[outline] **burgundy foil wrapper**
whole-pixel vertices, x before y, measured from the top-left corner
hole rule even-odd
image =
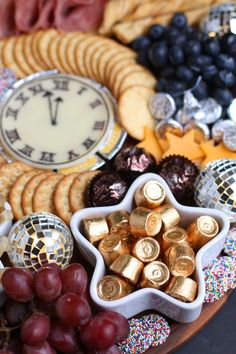
[[[124,197],[126,193],[128,188],[127,184],[118,174],[111,172],[102,172],[95,176],[90,183],[88,187],[88,206],[93,207],[104,206],[108,206],[115,205],[120,203]]]

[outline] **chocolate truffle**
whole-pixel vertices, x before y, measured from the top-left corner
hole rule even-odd
[[[171,190],[177,201],[181,203],[185,203],[189,204],[190,199],[193,199],[194,187],[194,183],[197,175],[199,171],[198,170],[194,163],[193,163],[188,159],[183,156],[177,155],[173,155],[165,158],[166,159],[161,160],[157,168],[157,172],[166,182],[169,186]]]
[[[108,206],[115,205],[121,202],[125,195],[127,191],[127,184],[118,174],[111,172],[101,172],[92,179],[88,187],[88,206],[92,207],[103,206]]]
[[[149,172],[155,172],[156,166],[155,158],[149,153],[142,148],[134,147],[130,147],[132,148],[127,148],[123,150],[118,153],[115,159],[114,164],[115,171],[122,175],[126,179],[131,182],[139,176],[144,173]]]

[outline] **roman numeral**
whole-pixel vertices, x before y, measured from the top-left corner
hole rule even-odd
[[[83,92],[87,91],[87,88],[85,87],[81,87],[81,88],[78,92],[78,93],[80,96]]]
[[[96,99],[94,102],[90,103],[91,108],[94,109],[99,106],[103,104],[102,103],[99,99]]]
[[[93,139],[88,138],[82,143],[83,147],[84,145],[86,149],[89,150],[91,146],[96,142],[92,140]]]
[[[68,151],[68,159],[70,160],[74,160],[74,159],[79,157],[80,155],[75,153],[73,150],[69,150],[71,151]]]
[[[26,146],[22,149],[19,149],[19,153],[20,152],[26,156],[29,157],[31,157],[32,153],[34,150],[35,149],[28,145],[24,145]]]
[[[42,84],[38,84],[34,85],[28,88],[29,90],[33,92],[33,96],[34,95],[41,93],[45,91],[43,87],[42,88]]]
[[[41,152],[41,156],[40,161],[51,162],[53,163],[54,161],[54,155],[55,157],[56,153],[45,152]]]
[[[21,101],[21,105],[23,106],[29,99],[29,97],[24,96],[24,93],[20,93],[15,99],[17,101]]]
[[[101,130],[102,131],[103,130],[105,125],[105,121],[97,121],[94,123],[93,130]]]
[[[53,80],[53,81],[55,85],[55,88],[54,86],[53,90],[57,90],[68,91],[68,89],[69,81],[67,80]]]
[[[14,145],[15,141],[20,140],[19,134],[18,133],[16,129],[12,130],[6,130],[5,133],[9,140],[12,145],[13,143]]]
[[[14,118],[16,121],[17,117],[19,110],[14,110],[10,107],[9,106],[6,113],[6,117],[10,117],[9,116]]]

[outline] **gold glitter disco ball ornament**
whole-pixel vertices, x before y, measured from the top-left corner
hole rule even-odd
[[[44,212],[40,212],[38,213],[34,213],[29,215],[15,223],[11,229],[9,234],[8,255],[13,265],[17,267],[23,267],[35,270],[39,269],[40,267],[49,263],[57,263],[59,266],[64,267],[69,264],[71,258],[73,253],[73,246],[74,246],[72,234],[66,224],[58,217],[52,214]]]
[[[195,200],[198,206],[209,208],[217,209],[222,211],[226,213],[229,218],[230,222],[236,222],[236,159],[221,159],[212,162],[208,164],[204,170],[200,173],[196,180],[195,185],[194,191]]]

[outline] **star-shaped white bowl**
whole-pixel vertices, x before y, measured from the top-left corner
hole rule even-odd
[[[203,268],[211,262],[211,260],[218,256],[222,249],[229,227],[229,222],[228,218],[223,212],[212,209],[182,206],[175,199],[167,184],[159,175],[149,173],[143,175],[136,179],[130,187],[125,197],[121,203],[117,205],[109,207],[101,207],[87,208],[79,211],[74,214],[71,220],[71,228],[78,247],[81,253],[85,258],[94,268],[90,286],[90,295],[95,304],[99,309],[116,311],[128,318],[133,316],[145,310],[155,310],[164,314],[170,318],[183,323],[192,322],[200,315],[205,294],[205,285],[203,272]],[[194,278],[198,283],[198,293],[196,299],[190,303],[184,303],[170,296],[162,291],[150,288],[146,288],[138,290],[118,300],[110,301],[105,301],[100,298],[97,293],[97,285],[100,279],[106,275],[106,268],[102,256],[99,252],[85,237],[82,230],[82,220],[86,218],[97,216],[106,216],[110,213],[116,210],[124,209],[130,212],[135,207],[133,197],[134,193],[137,188],[145,184],[148,180],[155,180],[161,183],[164,187],[166,191],[166,202],[171,204],[179,211],[181,218],[181,222],[180,226],[185,227],[198,217],[202,215],[210,215],[218,221],[220,228],[219,234],[212,240],[199,250],[196,256],[196,270],[194,274]]]

